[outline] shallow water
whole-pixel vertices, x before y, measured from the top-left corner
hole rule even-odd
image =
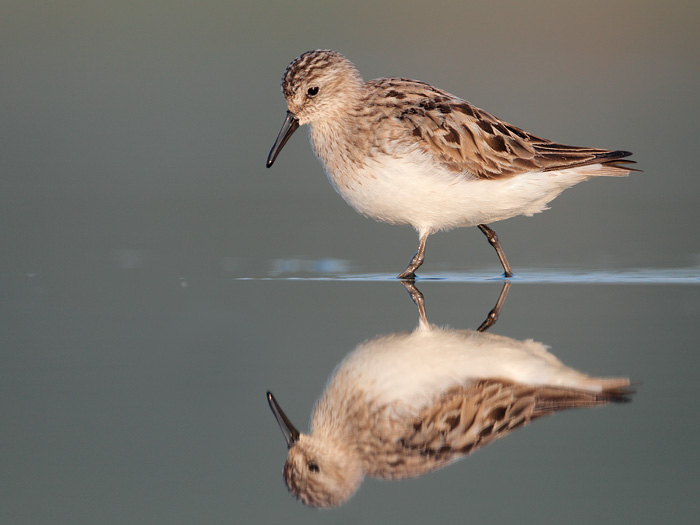
[[[700,267],[684,268],[650,269],[644,268],[628,270],[579,270],[521,269],[512,277],[496,276],[491,272],[421,272],[417,277],[417,282],[432,281],[459,282],[487,282],[494,281],[531,283],[540,284],[551,283],[574,284],[580,283],[601,284],[700,284]],[[268,277],[238,277],[239,280],[292,280],[321,281],[361,281],[371,282],[396,280],[396,274],[371,274],[337,273],[350,266],[349,262],[320,260],[316,261],[278,260],[273,262],[275,269]]]
[[[11,479],[3,512],[7,522],[45,521],[50,515],[63,522],[226,521],[234,514],[244,521],[326,521],[329,515],[308,509],[293,501],[280,479],[287,449],[264,396],[271,389],[303,432],[314,402],[333,369],[356,344],[381,334],[414,329],[419,317],[403,287],[383,276],[306,274],[302,279],[269,274],[255,279],[234,275],[189,274],[186,279],[148,268],[122,269],[113,265],[59,275],[6,275],[4,293],[14,307],[5,314],[3,365],[1,369],[4,471]],[[593,375],[630,377],[637,390],[631,403],[561,413],[533,423],[447,468],[416,479],[391,482],[367,480],[349,503],[333,512],[334,522],[353,523],[371,516],[375,520],[455,521],[467,514],[475,521],[529,519],[535,522],[658,521],[669,515],[690,519],[697,510],[694,495],[698,480],[697,421],[700,319],[700,287],[690,271],[647,271],[648,282],[636,278],[638,272],[618,272],[615,281],[606,274],[527,272],[514,281],[498,323],[489,331],[520,340],[530,338],[545,343],[564,364]],[[476,329],[496,302],[502,281],[465,274],[449,277],[429,275],[417,285],[424,294],[429,322],[459,329]]]
[[[290,4],[257,2],[53,3],[26,1],[3,5],[0,57],[3,66],[0,179],[0,523],[357,523],[386,522],[679,523],[698,521],[700,482],[699,432],[700,246],[698,223],[697,123],[700,119],[699,2],[589,1],[582,12],[574,3],[551,8],[551,2],[455,3],[438,7],[440,16],[426,16],[425,2],[406,0],[400,9],[367,2]],[[333,368],[359,343],[382,334],[415,329],[417,310],[394,276],[403,269],[418,245],[415,231],[366,221],[334,194],[301,131],[291,138],[271,171],[263,166],[285,112],[279,78],[292,57],[315,47],[335,48],[353,60],[366,79],[393,74],[431,82],[530,132],[565,143],[629,150],[644,173],[588,181],[561,194],[544,214],[493,224],[516,274],[493,334],[543,342],[564,364],[590,374],[630,377],[637,389],[631,403],[561,413],[536,422],[442,470],[415,479],[393,482],[367,480],[347,506],[323,513],[304,507],[288,494],[281,477],[286,448],[264,394],[271,389],[301,431]],[[495,253],[475,228],[431,235],[419,281],[430,322],[458,329],[477,329],[493,306],[504,283]]]

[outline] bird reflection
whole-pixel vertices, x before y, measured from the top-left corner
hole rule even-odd
[[[344,503],[356,492],[365,476],[394,479],[417,476],[443,467],[536,419],[568,408],[589,407],[630,400],[629,379],[620,377],[602,378],[592,377],[565,366],[542,344],[529,339],[523,341],[484,332],[497,321],[510,286],[507,282],[496,304],[478,330],[458,330],[435,326],[428,322],[422,293],[412,283],[406,282],[405,286],[418,309],[419,323],[414,331],[382,335],[360,344],[337,367],[313,411],[310,434],[302,434],[290,422],[271,393],[267,394],[270,406],[281,428],[289,449],[283,473],[287,488],[304,503],[316,507],[332,507]]]

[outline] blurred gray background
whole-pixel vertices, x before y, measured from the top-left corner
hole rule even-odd
[[[318,513],[294,503],[280,480],[285,447],[263,396],[271,388],[301,430],[331,369],[362,339],[415,326],[413,308],[398,283],[261,281],[256,278],[399,273],[416,248],[413,230],[375,223],[356,214],[333,192],[302,131],[292,138],[270,171],[263,166],[287,109],[278,85],[287,63],[307,49],[332,48],[345,54],[366,78],[402,76],[431,82],[532,133],[569,144],[631,150],[643,174],[589,181],[563,193],[544,214],[495,225],[515,271],[681,271],[699,276],[697,139],[700,119],[700,5],[697,1],[379,2],[25,2],[5,1],[0,9],[0,294],[0,520],[4,523],[151,523],[424,521],[647,522],[697,516],[699,483],[697,445],[699,294],[697,285],[542,285],[516,282],[496,333],[545,342],[567,364],[598,375],[628,375],[642,385],[632,405],[561,415],[536,424],[439,473],[399,484],[369,481],[343,510]],[[432,322],[475,328],[495,302],[501,284],[425,282]],[[479,231],[470,228],[431,236],[424,272],[498,272],[498,261]]]
[[[301,131],[294,136],[271,171],[264,169],[265,158],[281,126],[286,107],[279,87],[281,75],[292,58],[318,46],[337,49],[353,60],[365,79],[397,75],[431,82],[531,132],[566,143],[631,150],[644,173],[627,178],[593,180],[563,193],[546,214],[506,221],[497,229],[515,266],[685,266],[698,264],[697,199],[700,183],[695,163],[699,116],[700,71],[697,2],[588,2],[564,7],[559,2],[432,2],[361,2],[195,2],[53,3],[25,1],[3,3],[0,33],[2,124],[2,237],[5,256],[23,272],[47,254],[70,257],[71,249],[176,251],[178,260],[163,257],[163,264],[203,264],[202,257],[284,258],[337,258],[382,269],[402,267],[415,249],[416,237],[412,229],[373,223],[357,215],[333,192]],[[492,267],[493,255],[475,228],[432,237],[428,260],[432,267]]]

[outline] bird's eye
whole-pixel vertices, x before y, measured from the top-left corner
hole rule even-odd
[[[313,97],[317,95],[319,91],[319,87],[317,86],[312,87],[308,88],[307,92],[308,96]]]
[[[320,470],[318,464],[314,462],[309,462],[308,465],[308,469],[313,472],[319,472]]]

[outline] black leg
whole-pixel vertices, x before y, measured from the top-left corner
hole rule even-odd
[[[409,264],[397,277],[398,279],[415,280],[415,271],[423,264],[425,256],[426,241],[428,236],[427,232],[420,237],[418,250],[411,260]]]
[[[484,332],[496,323],[501,312],[501,310],[508,294],[512,282],[505,281],[496,304],[492,310],[489,313],[487,317],[477,330],[479,332]]]
[[[493,246],[497,253],[501,263],[504,269],[504,275],[508,278],[513,276],[512,270],[501,247],[498,237],[495,231],[490,228],[484,224],[479,224],[478,227],[486,236],[490,244]]]
[[[419,314],[419,320],[422,325],[427,326],[428,324],[425,307],[424,297],[422,293],[418,289],[415,285],[413,281],[406,281],[401,281],[401,282],[411,298],[411,299],[416,306]]]

